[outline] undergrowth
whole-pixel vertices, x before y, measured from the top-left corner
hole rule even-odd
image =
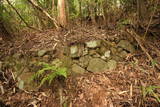
[[[160,89],[160,86],[150,86],[144,87],[143,85],[142,89],[142,93],[143,99],[144,101],[147,96],[153,96],[160,104],[160,99],[158,93],[157,95],[155,91],[157,90],[155,89]]]
[[[47,81],[50,86],[52,82],[56,77],[60,76],[66,78],[67,78],[67,68],[65,67],[61,67],[54,65],[49,64],[44,62],[39,62],[41,63],[37,64],[43,67],[39,70],[32,76],[31,81],[36,80],[40,80],[39,86],[40,88],[43,84],[44,86],[44,82],[45,84]]]

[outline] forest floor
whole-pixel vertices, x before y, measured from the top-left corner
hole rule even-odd
[[[97,73],[89,72],[75,76],[69,75],[62,85],[59,85],[59,82],[55,82],[52,86],[44,87],[41,88],[36,91],[30,91],[18,89],[19,88],[15,85],[17,81],[15,79],[13,75],[13,68],[3,68],[4,72],[0,72],[0,107],[3,107],[2,102],[9,107],[73,107],[160,107],[160,98],[159,100],[160,92],[160,74],[155,66],[149,62],[148,58],[145,52],[141,50],[141,49],[137,42],[137,50],[136,53],[128,55],[123,61],[119,62],[115,70],[107,70],[103,72],[95,72]],[[13,42],[0,40],[0,60],[3,64],[4,59],[8,56],[12,56],[16,53],[20,53],[24,56],[34,56],[34,52],[36,52],[41,49],[53,49],[57,51],[56,57],[60,57],[60,53],[63,47],[71,45],[77,43],[82,43],[86,41],[91,40],[103,39],[109,41],[117,41],[125,39],[132,42],[136,43],[137,41],[131,36],[127,35],[124,30],[111,30],[101,29],[94,26],[77,26],[69,30],[59,31],[49,30],[39,33],[32,33],[24,32],[25,35],[15,38],[11,41]],[[160,50],[160,38],[151,40],[149,36],[146,41],[152,44],[158,49]],[[150,46],[145,48],[149,51],[150,55],[154,57],[160,62],[160,56],[156,56],[156,52],[151,50]]]

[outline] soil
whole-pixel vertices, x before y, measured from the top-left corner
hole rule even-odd
[[[61,82],[56,81],[53,85],[39,88],[38,91],[30,91],[18,89],[19,88],[15,85],[17,81],[15,81],[12,75],[11,69],[5,68],[5,72],[0,74],[0,86],[3,86],[5,93],[0,92],[0,107],[63,107],[124,107],[159,107],[160,105],[158,97],[160,96],[160,88],[149,88],[153,93],[148,94],[147,92],[148,87],[160,86],[160,74],[156,68],[149,62],[147,57],[145,53],[137,45],[138,52],[133,55],[128,56],[124,61],[118,63],[118,66],[116,70],[107,71],[95,73],[90,72],[75,76],[70,75],[60,86]],[[13,55],[15,53],[20,53],[24,56],[34,56],[34,52],[41,49],[52,49],[56,50],[58,56],[61,51],[62,47],[68,46],[72,44],[78,43],[94,39],[102,39],[110,41],[117,41],[122,39],[126,39],[132,42],[137,43],[132,37],[127,35],[123,31],[115,30],[100,29],[94,26],[75,26],[70,30],[58,31],[52,30],[48,30],[40,33],[38,32],[33,33],[25,32],[25,34],[17,37],[12,40],[7,42],[0,39],[0,53],[2,53],[0,56],[1,61],[4,61],[5,57]],[[160,49],[160,39],[156,39],[147,42],[155,43],[154,46]],[[146,47],[150,54],[155,58],[160,59],[150,47]],[[135,62],[139,62],[136,65]],[[145,96],[144,93],[147,93]]]

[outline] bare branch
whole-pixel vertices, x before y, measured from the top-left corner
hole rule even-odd
[[[50,16],[51,15],[44,10],[44,9],[37,5],[39,4],[35,3],[31,0],[27,0],[31,5],[40,11],[44,14],[52,21],[53,21],[53,22],[57,29],[58,27],[59,29],[59,25],[56,19]]]
[[[27,27],[32,29],[40,31],[40,30],[33,27],[28,24],[20,14],[15,7],[11,4],[9,0],[6,0],[7,2],[17,14],[22,21],[24,22]]]

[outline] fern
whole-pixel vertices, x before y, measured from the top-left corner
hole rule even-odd
[[[55,77],[60,76],[67,78],[67,69],[64,67],[60,67],[54,66],[43,62],[39,62],[41,63],[37,64],[42,66],[42,69],[41,69],[34,74],[31,79],[32,81],[36,79],[40,79],[40,86],[38,87],[40,87],[46,82],[50,83],[48,84],[50,85],[55,78]],[[47,75],[46,72],[48,71],[50,71]]]

